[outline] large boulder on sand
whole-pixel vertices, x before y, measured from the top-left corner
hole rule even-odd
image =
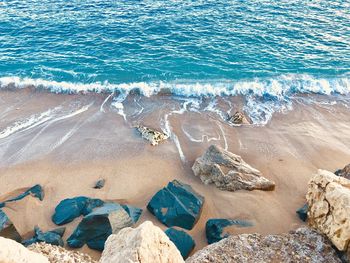
[[[153,225],[151,221],[147,221],[136,228],[130,228],[130,227],[122,229],[118,234],[109,236],[106,242],[104,251],[100,260],[100,263],[122,263],[126,262],[131,263],[177,263],[184,262],[180,253],[175,246],[161,229]]]
[[[328,240],[324,236],[309,228],[300,228],[287,234],[273,235],[263,236],[259,234],[243,234],[234,236],[230,236],[216,243],[212,244],[197,252],[192,256],[186,260],[186,263],[234,263],[249,262],[253,263],[258,262],[295,262],[330,263],[339,263],[341,262]]]
[[[350,235],[350,180],[336,175],[330,172],[323,170],[319,170],[317,174],[310,180],[308,187],[307,199],[309,208],[308,213],[308,221],[309,225],[324,233],[340,251],[345,251],[349,249]]]
[[[93,211],[94,208],[102,206],[105,203],[99,199],[93,199],[88,197],[82,196],[78,197],[70,198],[63,200],[56,206],[54,215],[52,217],[52,221],[57,225],[62,225],[68,223],[72,221],[76,218],[82,215],[86,215]]]
[[[161,222],[169,227],[178,226],[189,230],[192,229],[195,224],[199,218],[204,201],[204,197],[195,192],[190,185],[184,184],[176,180],[172,180],[174,181],[168,183],[167,187],[165,187],[156,193],[152,198],[148,204],[147,209],[161,221]]]
[[[225,150],[218,146],[211,145],[204,154],[202,157],[197,158],[192,168],[195,175],[200,177],[201,180],[206,184],[215,184],[219,189],[223,190],[234,191],[243,189],[244,190],[274,190],[275,186],[275,183],[270,181],[262,176],[261,172],[247,164],[241,157]]]
[[[184,231],[175,229],[173,228],[168,228],[165,232],[165,233],[178,249],[180,252],[183,258],[186,259],[194,248],[195,246],[195,242],[191,236]]]
[[[206,237],[209,245],[210,244],[211,244],[219,241],[231,235],[230,230],[229,232],[227,228],[232,227],[236,228],[237,227],[241,228],[242,227],[249,227],[253,226],[253,224],[247,221],[242,220],[222,219],[209,219],[206,224]]]
[[[67,240],[68,246],[75,248],[81,248],[85,244],[87,244],[89,248],[95,249],[101,251],[104,249],[105,242],[110,235],[118,233],[122,228],[128,227],[134,224],[133,220],[121,205],[114,203],[105,203],[104,205],[96,209],[92,212],[85,216],[82,220],[78,225],[73,233]]]
[[[33,252],[29,250],[19,243],[10,239],[0,237],[0,262],[3,263],[49,263],[48,259],[45,257],[37,253]]]

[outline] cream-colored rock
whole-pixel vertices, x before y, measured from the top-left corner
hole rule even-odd
[[[42,242],[40,243],[35,243],[29,246],[28,249],[34,252],[40,253],[40,254],[44,255],[48,259],[50,263],[96,263],[98,262],[94,260],[88,255],[84,254],[77,251],[69,251],[62,247],[49,244],[47,244]]]
[[[245,124],[249,124],[249,122],[247,118],[244,114],[243,112],[237,111],[233,114],[234,115],[228,117],[227,121],[230,123],[237,125]]]
[[[148,127],[142,126],[140,125],[136,127],[137,129],[141,134],[143,138],[147,140],[154,146],[159,144],[159,142],[161,142],[169,138],[170,137],[166,134],[162,132],[157,131]]]
[[[344,251],[348,249],[350,238],[350,180],[336,175],[330,172],[323,170],[319,170],[317,174],[310,180],[308,187],[307,199],[309,208],[308,213],[308,219],[309,225],[317,229],[326,235],[339,250]]]
[[[155,226],[149,221],[147,221],[136,228],[132,228],[128,227],[120,230],[118,234],[114,234],[110,235],[105,244],[105,247],[100,260],[100,263],[177,263],[184,262],[180,253],[176,247],[159,227]]]
[[[29,250],[19,243],[13,240],[0,237],[0,263],[49,263],[48,259],[42,255],[38,254]]]
[[[309,228],[303,227],[289,233],[263,236],[259,234],[242,234],[226,238],[216,243],[210,245],[197,252],[185,261],[187,263],[275,263],[305,263],[339,263],[341,262],[331,245],[328,239],[314,230]]]
[[[220,147],[212,144],[201,157],[197,158],[192,168],[195,176],[199,176],[203,183],[208,184],[215,184],[220,190],[234,191],[243,189],[244,190],[274,190],[276,184],[262,176],[261,172],[247,164],[241,157],[223,149]]]

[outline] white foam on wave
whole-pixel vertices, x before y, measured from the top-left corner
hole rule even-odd
[[[85,84],[81,83],[59,82],[40,79],[23,78],[15,77],[0,77],[0,87],[13,87],[17,88],[34,87],[58,93],[99,92],[111,92],[119,95],[113,98],[113,102],[111,104],[124,119],[126,121],[127,117],[124,111],[124,107],[123,102],[131,91],[136,89],[143,95],[148,97],[157,94],[161,91],[170,91],[172,94],[190,99],[179,111],[174,113],[182,114],[185,111],[189,111],[200,112],[201,97],[212,96],[233,96],[240,95],[244,96],[246,101],[245,110],[249,115],[254,124],[266,124],[271,118],[274,112],[279,111],[291,110],[291,100],[294,95],[299,93],[332,95],[333,94],[350,94],[350,79],[349,75],[345,75],[331,78],[319,78],[305,74],[287,74],[268,78],[257,78],[249,80],[230,81],[226,80],[220,80],[207,82],[199,81],[194,81],[152,82],[148,83],[144,82],[132,83],[112,84],[108,82],[100,82]],[[216,102],[212,101],[204,110],[213,112],[219,115],[223,119],[227,117],[227,113],[223,112],[217,108]],[[104,111],[103,106],[106,101],[101,105],[101,111]]]
[[[241,95],[253,94],[257,96],[269,95],[279,97],[298,92],[303,93],[315,93],[328,95],[333,93],[346,94],[350,93],[350,76],[345,76],[334,78],[318,78],[305,74],[287,74],[269,78],[257,78],[250,80],[229,81],[227,80],[214,80],[209,82],[197,81],[189,81],[183,82],[179,81],[167,82],[141,82],[114,84],[107,82],[82,83],[60,82],[41,79],[37,79],[14,77],[0,77],[0,87],[4,87],[13,86],[18,88],[22,88],[30,86],[46,89],[53,92],[61,93],[90,92],[110,92],[117,91],[128,94],[131,90],[138,89],[143,96],[150,96],[158,93],[163,90],[167,90],[176,95],[192,97],[201,96]]]

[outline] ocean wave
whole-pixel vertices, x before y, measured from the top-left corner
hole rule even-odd
[[[124,109],[123,102],[131,91],[137,90],[140,94],[148,97],[162,93],[169,93],[175,96],[191,98],[225,96],[244,96],[245,100],[245,104],[243,108],[249,115],[254,124],[266,124],[271,118],[274,112],[284,112],[292,109],[292,98],[299,94],[345,95],[350,94],[350,79],[349,75],[345,75],[331,78],[318,78],[310,75],[296,74],[291,74],[287,75],[282,75],[272,78],[260,78],[249,80],[242,80],[236,81],[222,80],[206,82],[202,81],[197,81],[149,82],[114,84],[106,82],[101,83],[99,82],[86,84],[82,83],[60,82],[41,79],[37,79],[13,77],[0,77],[0,88],[21,88],[32,87],[45,90],[56,93],[110,93],[114,96],[111,104],[124,119],[127,119]],[[213,112],[217,114],[222,118],[226,118],[227,114],[216,107],[216,103],[214,99],[204,110]],[[199,105],[194,104],[191,100],[191,109],[187,109],[185,104],[183,111],[198,111]],[[105,111],[103,109],[106,100],[101,107],[101,111]]]
[[[144,82],[115,84],[107,82],[83,83],[61,82],[41,79],[37,79],[14,77],[0,77],[0,88],[13,87],[18,88],[33,87],[50,91],[56,93],[60,93],[117,92],[124,94],[128,94],[131,90],[138,90],[143,96],[149,96],[157,94],[161,92],[169,92],[175,95],[190,97],[203,96],[223,96],[252,95],[262,97],[270,96],[279,98],[298,93],[306,93],[323,94],[327,95],[334,94],[350,94],[350,77],[344,76],[329,78],[319,78],[309,75],[300,75],[290,74],[271,78],[234,81],[222,80],[206,82],[202,81],[194,81],[152,82],[148,83]]]

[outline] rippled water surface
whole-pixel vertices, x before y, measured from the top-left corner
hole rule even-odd
[[[326,0],[322,1],[230,1],[224,0],[188,1],[134,0],[122,1],[80,0],[63,1],[34,0],[36,1],[0,1],[0,77],[17,76],[23,78],[42,79],[47,81],[88,83],[105,82],[116,84],[138,82],[175,82],[188,83],[195,82],[216,83],[258,78],[263,79],[293,74],[332,79],[347,76],[350,69],[350,2],[341,0],[333,1]]]

